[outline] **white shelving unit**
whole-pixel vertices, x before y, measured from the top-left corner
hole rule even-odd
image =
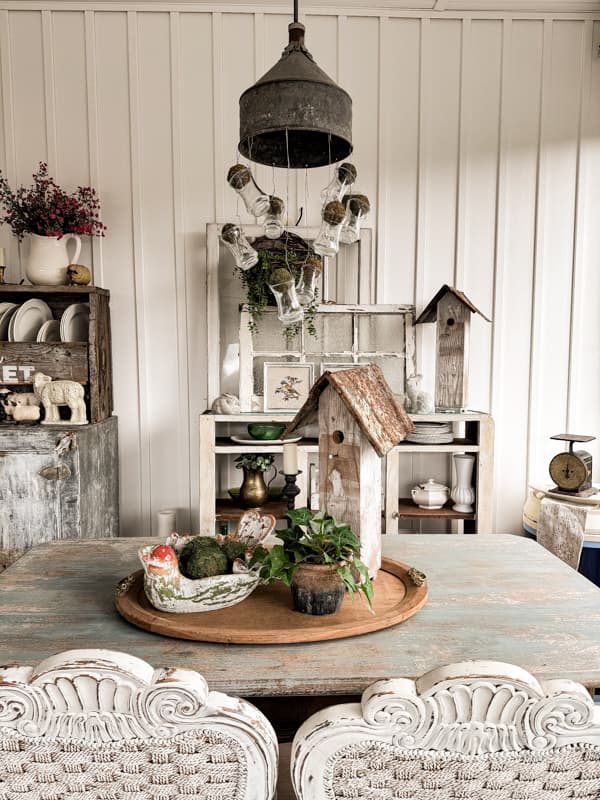
[[[492,516],[493,447],[493,420],[489,415],[475,412],[457,414],[410,415],[414,421],[452,421],[456,439],[452,444],[430,445],[402,443],[391,451],[383,462],[384,478],[384,529],[387,534],[399,533],[403,520],[418,521],[422,530],[432,520],[445,522],[455,532],[491,532]],[[228,487],[223,484],[223,476],[229,475],[228,466],[232,456],[259,451],[278,455],[282,454],[282,445],[268,445],[238,444],[230,440],[231,434],[244,434],[249,422],[268,421],[290,421],[292,414],[249,413],[229,415],[206,413],[200,416],[200,531],[210,533],[222,523],[234,521],[243,513],[243,509],[224,496]],[[458,514],[451,509],[451,503],[439,510],[421,509],[402,493],[401,487],[412,480],[413,470],[406,463],[415,456],[425,457],[425,463],[432,457],[443,458],[447,474],[451,477],[451,462],[453,453],[475,453],[476,459],[473,479],[476,495],[474,514]],[[298,443],[298,460],[301,473],[298,477],[299,494],[296,500],[298,508],[308,504],[311,468],[318,462],[318,441],[316,437],[307,436]],[[284,501],[270,501],[265,508],[283,519],[286,510]]]

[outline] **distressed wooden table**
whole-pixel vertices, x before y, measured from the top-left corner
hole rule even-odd
[[[129,652],[157,666],[181,666],[200,670],[214,689],[249,697],[356,695],[376,679],[394,676],[414,677],[445,663],[473,658],[513,662],[542,678],[571,678],[589,686],[600,686],[600,589],[532,541],[509,535],[486,536],[404,535],[384,538],[384,554],[424,570],[429,580],[429,601],[414,617],[395,627],[357,637],[326,642],[282,645],[227,645],[177,640],[147,633],[128,624],[114,609],[113,595],[116,582],[138,568],[137,548],[153,540],[137,538],[54,542],[34,548],[0,575],[0,663],[32,664],[58,651],[74,648],[99,647]]]

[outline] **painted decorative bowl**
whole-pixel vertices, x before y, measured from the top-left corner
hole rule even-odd
[[[236,604],[247,598],[261,582],[258,569],[250,569],[247,564],[254,550],[273,530],[277,519],[270,514],[260,514],[255,509],[243,513],[234,534],[216,537],[218,545],[230,540],[236,540],[245,546],[245,559],[235,559],[232,572],[199,579],[190,579],[183,575],[179,567],[178,555],[192,536],[173,534],[163,544],[146,546],[139,549],[138,554],[144,569],[144,590],[149,603],[160,611],[175,613],[201,612],[222,609]]]
[[[254,423],[250,423],[247,427],[248,432],[251,437],[260,440],[276,440],[280,438],[286,426],[286,423],[268,422],[256,422]]]

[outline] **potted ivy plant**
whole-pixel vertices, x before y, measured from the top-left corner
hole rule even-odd
[[[289,510],[290,528],[276,532],[282,543],[275,545],[270,550],[260,547],[255,550],[251,564],[260,564],[260,577],[268,583],[278,579],[290,586],[295,609],[301,612],[318,615],[334,613],[339,610],[346,590],[352,596],[357,592],[362,594],[372,611],[373,588],[366,565],[360,560],[360,541],[349,525],[337,521],[325,511],[314,513],[307,508]]]
[[[235,460],[236,468],[243,470],[243,481],[240,488],[240,500],[247,508],[254,508],[262,506],[267,501],[269,486],[276,474],[276,469],[270,480],[266,483],[263,474],[274,466],[274,455],[264,454],[248,453],[239,455]]]

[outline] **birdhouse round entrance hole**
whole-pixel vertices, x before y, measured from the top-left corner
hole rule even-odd
[[[456,323],[455,322],[454,318],[449,318],[446,323],[448,326],[452,326]]]
[[[342,431],[337,430],[333,432],[332,437],[333,441],[337,444],[339,444],[343,443],[344,439],[344,435]]]

